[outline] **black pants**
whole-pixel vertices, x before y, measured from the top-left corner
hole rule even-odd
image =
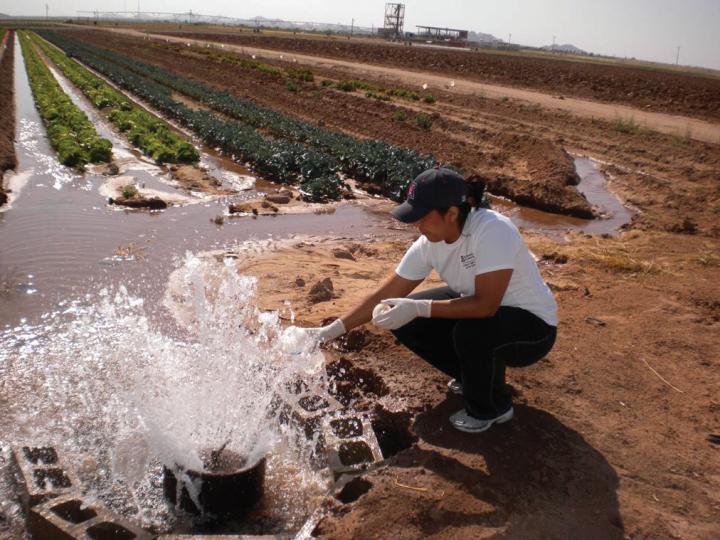
[[[393,332],[398,340],[420,357],[448,375],[463,383],[463,395],[468,413],[477,418],[492,418],[506,411],[513,402],[505,383],[506,366],[523,367],[540,360],[552,349],[556,336],[556,327],[547,324],[542,319],[526,310],[519,308],[501,306],[494,316],[486,318],[464,319],[418,318]],[[447,286],[413,294],[408,298],[440,300],[456,298],[460,296]]]

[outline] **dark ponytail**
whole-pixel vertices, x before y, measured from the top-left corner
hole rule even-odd
[[[486,179],[478,174],[472,174],[465,179],[468,190],[468,199],[469,205],[473,208],[489,208],[489,202],[486,197],[485,193],[486,187]]]
[[[480,175],[474,174],[469,176],[465,180],[468,191],[468,198],[467,202],[463,203],[459,206],[458,225],[462,232],[466,221],[472,209],[485,208],[489,208],[489,203],[485,195],[486,182]]]

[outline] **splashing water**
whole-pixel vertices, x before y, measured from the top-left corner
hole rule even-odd
[[[52,445],[63,449],[81,464],[90,459],[91,485],[99,497],[118,490],[118,482],[130,490],[136,512],[142,513],[143,493],[158,460],[166,465],[203,470],[202,452],[225,446],[246,458],[248,467],[260,460],[279,444],[302,444],[303,437],[284,437],[272,405],[298,377],[321,393],[326,391],[321,354],[303,337],[283,330],[278,312],[264,312],[255,307],[256,278],[238,275],[228,258],[223,265],[188,254],[167,292],[165,304],[180,324],[173,332],[162,332],[151,324],[142,299],[132,297],[123,286],[62,304],[59,309],[42,317],[41,325],[25,324],[0,332],[0,431],[6,444]]]

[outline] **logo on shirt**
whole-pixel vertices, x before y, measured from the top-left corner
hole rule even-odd
[[[408,188],[407,197],[408,200],[413,200],[415,195],[416,186],[416,182],[412,182],[409,186]]]
[[[460,256],[461,262],[464,268],[467,269],[474,268],[476,264],[475,262],[475,258],[474,254],[470,253],[471,254],[462,255]]]

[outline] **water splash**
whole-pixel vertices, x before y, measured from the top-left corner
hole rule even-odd
[[[40,325],[23,324],[0,332],[0,431],[6,444],[50,444],[65,450],[80,467],[94,493],[107,502],[121,489],[131,490],[124,504],[142,517],[143,509],[156,494],[147,495],[160,464],[202,470],[201,452],[224,445],[245,457],[250,466],[278,446],[300,445],[287,454],[301,457],[313,444],[302,437],[287,437],[275,416],[274,404],[299,377],[321,392],[325,392],[324,370],[318,370],[323,356],[306,342],[290,348],[283,340],[283,327],[277,312],[263,312],[255,306],[256,278],[238,275],[230,258],[223,265],[188,254],[174,277],[178,287],[167,300],[180,324],[172,332],[152,324],[143,300],[130,295],[123,286],[103,290],[71,302],[64,302],[56,311],[43,315]],[[285,463],[281,467],[304,467]]]

